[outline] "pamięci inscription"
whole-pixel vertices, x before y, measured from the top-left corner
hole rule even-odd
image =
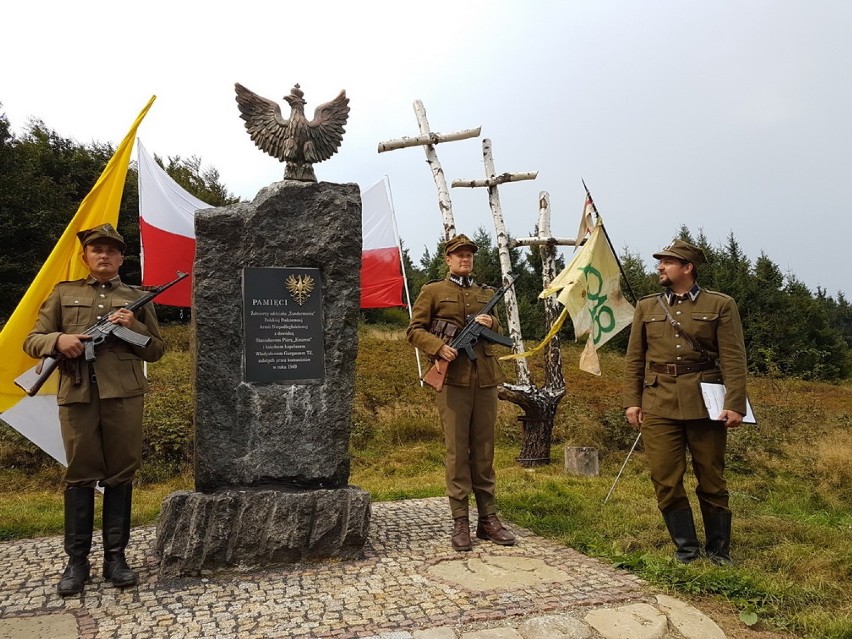
[[[291,267],[243,268],[244,354],[244,382],[322,383],[325,377],[324,356],[321,277],[319,269]]]

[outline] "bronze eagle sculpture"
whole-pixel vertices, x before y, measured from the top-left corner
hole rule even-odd
[[[336,98],[317,107],[312,122],[306,119],[304,109],[306,103],[300,85],[296,84],[289,95],[283,98],[291,107],[290,119],[285,119],[278,104],[253,92],[240,84],[235,83],[236,99],[245,127],[256,147],[286,164],[284,179],[311,182],[317,182],[312,164],[329,159],[337,150],[341,143],[349,113],[349,100],[343,90]]]

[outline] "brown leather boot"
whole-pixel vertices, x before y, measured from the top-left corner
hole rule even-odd
[[[470,551],[472,547],[469,518],[466,516],[454,518],[453,530],[451,540],[452,546],[455,551]]]
[[[491,514],[484,516],[480,516],[478,522],[476,533],[477,538],[485,540],[489,540],[497,544],[507,546],[514,545],[515,541],[514,535],[506,528],[501,523],[496,514]]]

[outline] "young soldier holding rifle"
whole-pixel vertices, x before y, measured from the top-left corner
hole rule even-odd
[[[104,488],[103,521],[104,564],[102,575],[116,587],[133,586],[138,576],[127,564],[125,554],[130,532],[132,481],[141,461],[143,397],[148,388],[141,361],[158,361],[165,351],[153,305],[148,303],[134,312],[126,307],[146,293],[122,283],[118,274],[126,248],[123,238],[109,223],[77,233],[82,246],[82,259],[90,271],[88,278],[58,284],[41,308],[34,329],[25,340],[24,349],[32,358],[61,359],[58,401],[61,430],[67,461],[64,481],[65,529],[64,542],[69,561],[58,584],[58,593],[64,596],[81,593],[90,573],[89,554],[92,542],[94,510],[94,488],[99,482]],[[117,333],[140,338],[135,345],[111,335],[85,358],[86,345],[93,337],[85,331],[105,319],[127,331]]]
[[[459,235],[447,241],[445,253],[449,271],[447,278],[424,285],[412,309],[412,319],[407,331],[408,340],[415,347],[428,354],[442,372],[445,380],[435,396],[445,436],[445,476],[451,513],[454,521],[451,543],[455,551],[469,551],[471,547],[468,495],[473,491],[479,516],[476,537],[502,545],[515,544],[515,536],[498,520],[495,496],[496,477],[493,469],[494,447],[494,431],[497,409],[497,388],[503,379],[500,368],[492,352],[491,338],[477,339],[473,347],[475,359],[451,346],[454,337],[462,332],[468,321],[474,321],[490,331],[484,335],[495,335],[499,329],[496,313],[480,314],[495,294],[494,289],[476,284],[471,277],[477,245],[464,235]]]

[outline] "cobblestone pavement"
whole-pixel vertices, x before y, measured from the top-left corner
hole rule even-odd
[[[56,582],[65,562],[61,538],[57,537],[0,543],[0,637],[98,638],[214,638],[267,639],[313,637],[407,639],[412,637],[529,636],[494,633],[491,629],[518,625],[540,618],[590,618],[595,611],[658,603],[648,586],[638,578],[511,525],[519,538],[515,547],[503,547],[477,540],[471,553],[454,553],[449,546],[450,523],[444,498],[373,503],[370,538],[363,560],[289,565],[252,573],[218,573],[207,577],[167,583],[157,582],[154,526],[133,529],[127,560],[141,572],[139,586],[121,591],[108,585],[96,569],[82,596],[62,598],[56,594]],[[93,567],[100,565],[100,548],[97,544],[92,553]],[[590,631],[589,637],[611,636]],[[550,633],[541,636],[576,636]]]

